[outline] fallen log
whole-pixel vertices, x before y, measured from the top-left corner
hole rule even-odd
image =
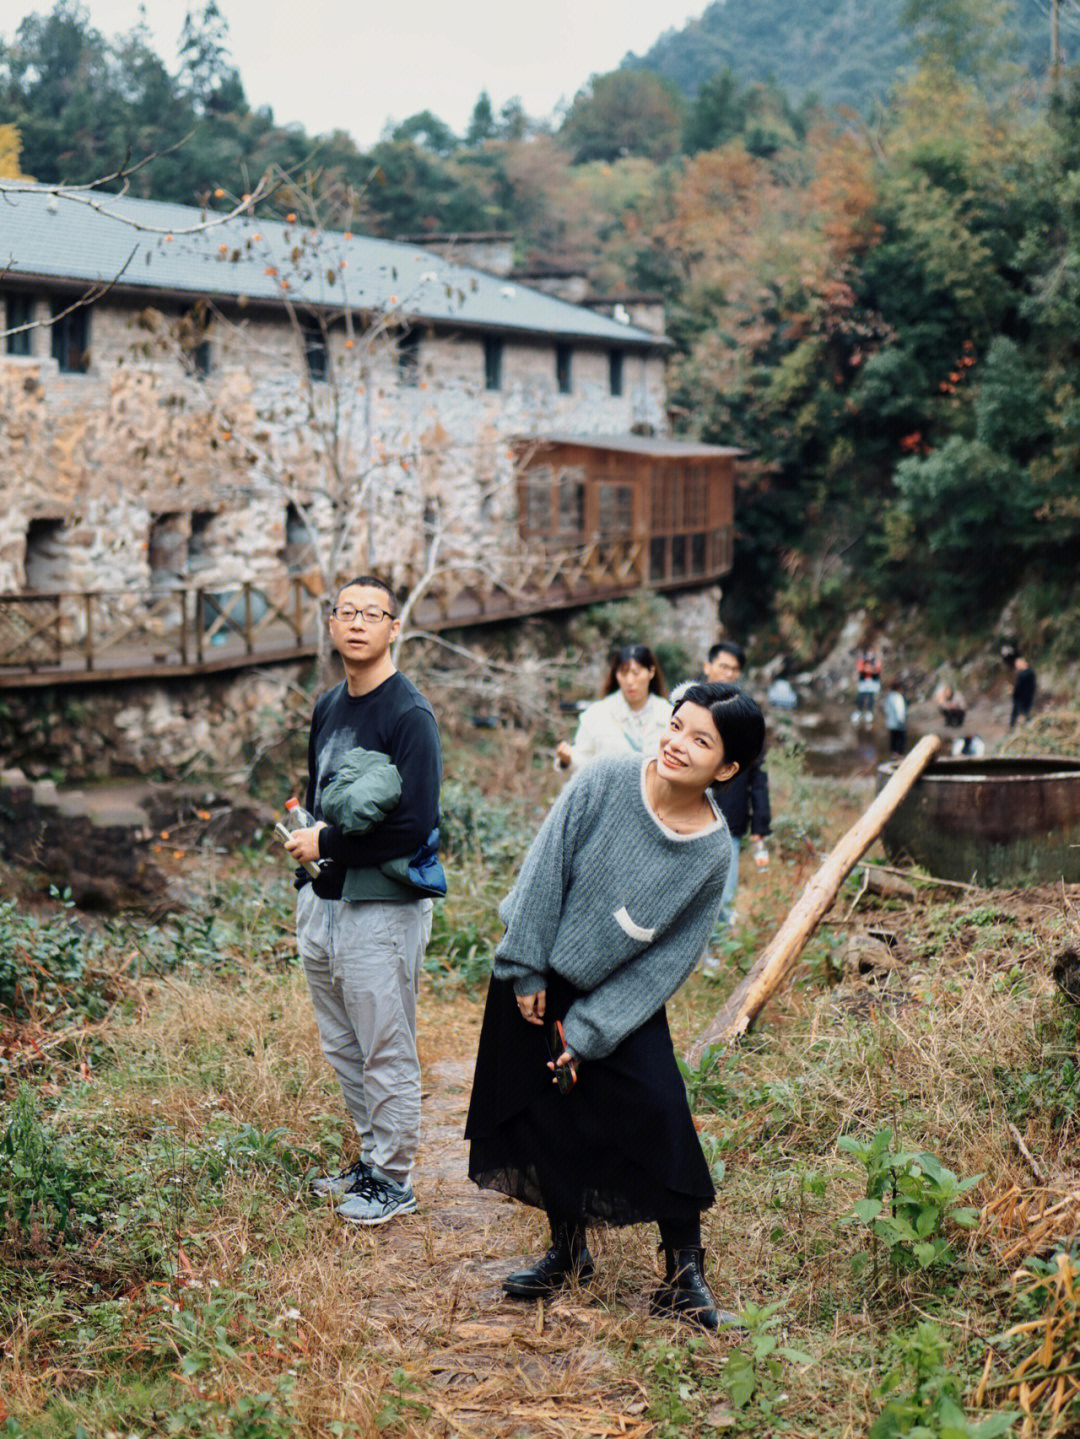
[[[801,893],[775,937],[687,1053],[687,1062],[696,1068],[708,1047],[733,1042],[746,1033],[763,1007],[787,979],[812,932],[832,904],[846,876],[878,836],[891,815],[942,745],[939,736],[927,735],[909,753],[863,815],[839,841]]]

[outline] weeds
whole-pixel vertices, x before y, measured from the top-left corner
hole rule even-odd
[[[1007,1388],[1009,1401],[1018,1401],[1025,1416],[1024,1435],[1035,1433],[1035,1417],[1041,1412],[1048,1414],[1055,1433],[1075,1432],[1080,1422],[1080,1264],[1076,1253],[1062,1250],[1046,1261],[1034,1256],[1015,1276],[1018,1309],[1027,1316],[1008,1330],[1004,1340],[1032,1346],[1016,1366],[1011,1379],[996,1387]]]
[[[725,1373],[725,1387],[733,1405],[745,1414],[753,1404],[756,1411],[754,1426],[772,1420],[786,1398],[780,1390],[785,1362],[800,1365],[812,1365],[813,1357],[781,1342],[780,1330],[784,1300],[759,1306],[751,1302],[746,1304],[739,1316],[740,1324],[746,1331],[748,1347],[735,1349],[728,1355]]]
[[[35,1231],[45,1234],[55,1230],[66,1239],[75,1227],[82,1188],[82,1176],[70,1166],[63,1148],[56,1135],[42,1123],[35,1094],[27,1084],[19,1086],[0,1145],[0,1202],[9,1224],[16,1224],[28,1240]]]
[[[892,1129],[883,1128],[865,1145],[853,1136],[841,1136],[837,1145],[861,1163],[865,1176],[866,1193],[840,1221],[860,1223],[870,1231],[876,1289],[879,1277],[878,1254],[880,1246],[894,1275],[910,1269],[944,1269],[956,1260],[948,1232],[951,1227],[975,1228],[979,1211],[958,1201],[981,1181],[981,1175],[961,1180],[928,1152],[894,1150]]]
[[[887,1400],[883,1410],[869,1430],[868,1439],[994,1439],[1011,1431],[1017,1418],[1016,1413],[997,1413],[979,1422],[969,1421],[962,1406],[964,1383],[944,1366],[948,1347],[940,1328],[927,1320],[919,1324],[913,1333],[895,1342],[896,1362],[881,1384],[877,1394]]]

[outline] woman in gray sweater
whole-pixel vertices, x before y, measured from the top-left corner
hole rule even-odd
[[[704,1277],[699,1218],[715,1197],[674,1055],[664,1005],[692,970],[713,928],[730,859],[730,839],[711,789],[754,762],[764,741],[764,720],[755,702],[732,684],[696,684],[676,704],[655,757],[607,756],[585,766],[557,799],[526,856],[518,880],[499,909],[507,930],[496,949],[466,1130],[473,1181],[547,1210],[553,1245],[542,1259],[503,1281],[509,1297],[540,1298],[594,1271],[584,1238],[587,1224],[658,1221],[667,1263],[665,1281],[651,1298],[653,1312],[677,1313],[715,1329],[721,1317]]]

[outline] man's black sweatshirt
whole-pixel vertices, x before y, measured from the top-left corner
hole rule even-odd
[[[391,859],[413,857],[438,823],[438,802],[442,765],[438,731],[431,705],[407,678],[397,671],[374,690],[361,696],[351,696],[344,681],[321,697],[315,705],[309,737],[307,807],[317,820],[323,818],[319,802],[345,754],[358,746],[386,755],[399,771],[402,787],[400,804],[380,823],[364,835],[347,835],[329,823],[319,834],[320,857],[330,861],[312,883],[320,898],[340,899],[347,868],[371,868]]]

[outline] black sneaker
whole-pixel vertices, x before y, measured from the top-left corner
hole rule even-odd
[[[355,1163],[335,1174],[319,1176],[312,1179],[309,1186],[312,1192],[322,1197],[329,1196],[343,1196],[352,1192],[367,1180],[371,1173],[371,1167],[362,1159],[358,1159]]]

